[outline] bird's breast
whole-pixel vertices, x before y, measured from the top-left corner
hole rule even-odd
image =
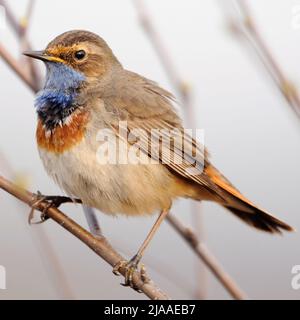
[[[38,122],[36,136],[38,147],[52,153],[61,154],[71,149],[80,143],[84,138],[84,137],[89,119],[89,112],[84,110],[76,110],[66,119],[62,125],[58,125],[54,128],[52,130],[48,130],[47,128],[39,118]]]

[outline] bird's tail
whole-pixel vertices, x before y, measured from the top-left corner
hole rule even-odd
[[[229,206],[224,206],[228,209],[235,215],[241,219],[248,224],[256,228],[267,232],[274,233],[281,233],[281,230],[294,231],[294,229],[290,226],[284,222],[273,216],[258,208],[254,206],[251,206],[251,212],[245,211]]]
[[[274,233],[281,233],[282,230],[291,231],[295,230],[290,226],[284,222],[264,211],[253,204],[246,198],[235,188],[232,185],[216,168],[210,166],[206,172],[214,183],[220,188],[222,196],[225,200],[221,204],[235,215],[241,219],[246,223],[256,228],[267,232]]]

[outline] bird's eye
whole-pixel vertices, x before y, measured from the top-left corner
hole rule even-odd
[[[87,53],[83,50],[78,50],[80,51],[75,52],[75,58],[78,60],[83,60],[85,58],[86,54]]]

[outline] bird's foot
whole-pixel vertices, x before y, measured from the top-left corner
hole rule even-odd
[[[118,276],[120,275],[120,270],[121,268],[125,268],[125,282],[121,284],[124,286],[129,286],[133,289],[140,293],[142,291],[134,285],[133,277],[135,272],[138,272],[143,282],[148,282],[149,279],[146,273],[145,265],[141,265],[140,270],[139,267],[139,263],[141,259],[141,257],[137,255],[136,255],[129,261],[125,261],[123,260],[116,264],[113,269],[113,273]]]
[[[47,215],[47,211],[51,208],[53,207],[58,208],[63,204],[72,202],[79,203],[82,201],[78,200],[72,200],[71,198],[62,196],[47,196],[43,195],[38,191],[36,195],[34,195],[33,203],[31,205],[31,210],[28,218],[28,222],[30,225],[37,224],[41,224],[48,220],[49,218]],[[38,209],[40,203],[45,201],[49,203],[47,205],[42,212],[40,217],[40,221],[34,222],[33,222],[35,210]]]

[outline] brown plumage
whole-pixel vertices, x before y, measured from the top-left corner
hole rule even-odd
[[[31,52],[26,55],[45,61],[47,68],[47,76],[45,88],[40,94],[37,103],[39,122],[37,135],[41,157],[47,171],[70,196],[79,198],[86,204],[109,214],[143,215],[161,211],[162,215],[158,220],[156,228],[171,206],[173,200],[179,197],[213,201],[221,205],[248,224],[258,229],[273,233],[292,229],[289,225],[270,215],[253,204],[238,191],[210,162],[207,151],[194,139],[184,132],[181,120],[173,107],[174,101],[173,95],[161,88],[156,83],[123,68],[104,40],[92,33],[85,31],[72,31],[63,34],[51,42],[43,52]],[[135,147],[147,158],[154,158],[160,164],[99,164],[96,157],[97,151],[97,131],[109,128],[119,142],[125,140],[126,145]],[[127,121],[127,136],[124,138],[120,133],[120,121]],[[140,257],[153,234],[150,234],[137,256]],[[153,139],[153,130],[160,130],[160,139]],[[165,164],[164,157],[169,153],[169,161]],[[197,152],[196,162],[192,155]],[[184,145],[184,149],[180,148],[180,143]],[[171,141],[170,145],[163,141]]]
[[[239,192],[209,161],[208,153],[204,151],[201,159],[204,163],[204,168],[199,163],[199,169],[194,164],[194,158],[190,159],[188,157],[180,164],[176,164],[174,157],[170,156],[171,162],[165,166],[179,179],[174,183],[183,184],[179,196],[192,198],[196,200],[205,200],[214,201],[222,205],[248,224],[263,231],[280,233],[280,229],[290,231],[294,230],[289,225],[276,218],[254,205]],[[135,74],[127,73],[126,76],[130,83],[140,83],[144,90],[141,96],[137,95],[130,97],[133,101],[128,100],[126,96],[128,90],[124,87],[124,98],[119,90],[118,95],[118,107],[121,107],[122,111],[126,110],[126,117],[122,118],[127,120],[129,130],[136,128],[142,129],[146,133],[144,140],[140,138],[139,145],[144,152],[148,154],[147,143],[152,129],[177,129],[184,130],[176,113],[170,106],[170,102],[173,98],[171,94],[160,88],[154,83]],[[189,136],[185,136],[185,148],[203,150],[196,141]],[[170,153],[179,155],[183,151],[172,148]],[[113,105],[113,98],[105,101],[109,105]],[[193,168],[193,173],[189,174],[187,168]],[[162,155],[159,155],[159,160],[162,160]],[[153,149],[159,149],[158,145]],[[142,89],[136,88],[137,92]],[[170,139],[174,139],[174,135]]]

